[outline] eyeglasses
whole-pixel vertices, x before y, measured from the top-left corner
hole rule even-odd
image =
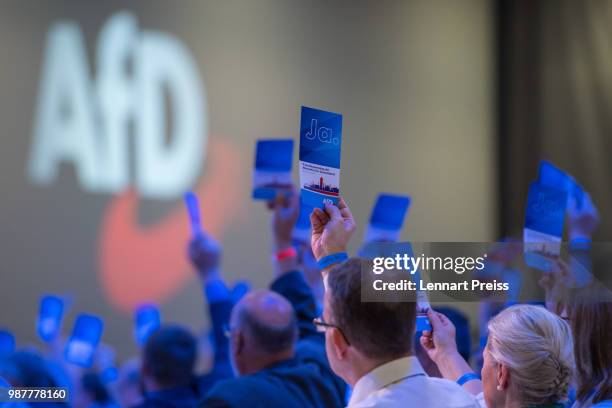
[[[326,332],[327,329],[332,328],[333,328],[339,331],[343,337],[346,343],[350,346],[351,344],[342,330],[339,326],[325,322],[322,317],[318,317],[318,318],[313,319],[313,323],[315,326],[318,332]]]

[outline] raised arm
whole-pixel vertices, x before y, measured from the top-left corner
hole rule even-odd
[[[424,331],[420,339],[421,344],[428,354],[431,359],[435,362],[442,376],[446,379],[459,382],[462,387],[473,395],[477,395],[482,392],[482,382],[477,378],[472,369],[459,353],[457,349],[455,335],[455,328],[453,324],[446,316],[430,309],[428,315],[433,331]]]
[[[353,216],[349,208],[343,198],[339,198],[338,206],[331,204],[325,204],[325,211],[316,207],[310,217],[312,228],[311,246],[315,257],[321,266],[324,282],[329,271],[335,264],[343,261],[346,257],[348,243],[356,228],[356,224]]]
[[[271,224],[273,239],[272,260],[275,278],[270,287],[274,291],[282,295],[293,305],[298,321],[300,339],[318,334],[312,322],[316,315],[316,303],[311,289],[308,285],[303,275],[301,266],[298,261],[297,252],[292,243],[292,235],[299,213],[299,196],[293,187],[285,194],[269,205],[273,212]]]
[[[225,329],[229,323],[230,316],[233,305],[230,293],[220,274],[221,246],[208,233],[203,233],[191,241],[189,245],[189,257],[200,279],[207,304],[212,330],[215,353],[211,372],[225,378],[231,375],[231,366],[229,360],[229,344],[225,334]]]

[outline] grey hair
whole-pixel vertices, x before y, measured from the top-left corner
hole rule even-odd
[[[564,320],[540,306],[526,305],[517,305],[504,310],[491,320],[488,325],[489,337],[487,348],[492,359],[507,366],[511,374],[511,383],[522,405],[535,405],[555,403],[565,399],[575,370],[572,333],[570,327]]]

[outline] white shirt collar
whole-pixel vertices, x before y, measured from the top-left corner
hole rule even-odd
[[[359,379],[355,385],[348,405],[349,407],[366,399],[371,393],[408,378],[421,375],[426,375],[417,358],[413,356],[410,356],[394,360],[377,367]]]

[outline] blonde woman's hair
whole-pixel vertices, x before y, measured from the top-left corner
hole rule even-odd
[[[508,367],[511,378],[511,385],[521,403],[526,406],[556,403],[566,398],[574,370],[574,362],[572,332],[568,324],[556,315],[539,306],[525,305],[517,305],[504,310],[491,320],[488,325],[489,336],[487,348],[493,360]]]

